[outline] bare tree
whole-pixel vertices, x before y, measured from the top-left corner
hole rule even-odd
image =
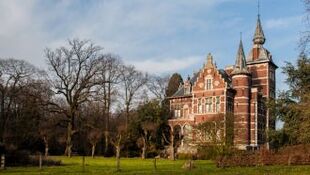
[[[88,139],[90,142],[92,146],[92,152],[91,152],[92,154],[91,155],[93,159],[95,154],[95,149],[97,144],[99,141],[101,137],[102,133],[100,130],[95,128],[96,129],[93,129],[89,132],[87,138],[88,136]]]
[[[120,171],[120,157],[121,149],[123,145],[122,143],[123,141],[124,136],[125,138],[126,132],[126,128],[124,124],[118,122],[117,127],[116,125],[116,130],[112,133],[111,142],[115,148],[116,154],[116,165],[117,171]]]
[[[148,89],[155,95],[156,99],[160,100],[161,101],[165,99],[166,97],[166,90],[168,85],[169,77],[169,76],[162,77],[154,75],[155,76],[150,76],[147,85]]]
[[[0,143],[4,144],[4,134],[6,130],[6,126],[13,107],[15,106],[14,104],[16,101],[17,97],[21,94],[23,90],[31,81],[30,79],[34,79],[39,71],[34,66],[30,64],[25,61],[13,59],[0,59]]]
[[[303,31],[302,34],[301,39],[300,37],[299,47],[301,51],[301,55],[308,55],[310,52],[309,44],[310,42],[310,29],[309,31],[310,23],[310,0],[304,0],[305,9],[306,13],[306,18],[305,23],[307,24],[305,24],[308,30]]]
[[[100,53],[101,48],[88,41],[83,41],[76,39],[73,40],[69,40],[67,47],[61,47],[53,51],[49,49],[46,49],[45,54],[47,58],[50,70],[54,75],[51,82],[53,90],[55,91],[55,94],[63,98],[66,106],[62,106],[56,102],[53,103],[54,106],[66,116],[67,122],[67,134],[66,147],[65,154],[71,158],[72,137],[78,130],[74,127],[75,120],[78,115],[78,111],[79,107],[82,103],[86,102],[93,92],[94,86],[102,83],[95,79],[99,69],[98,62],[98,57]]]
[[[121,71],[121,85],[124,89],[123,88],[124,93],[122,97],[123,97],[125,105],[125,111],[126,125],[126,129],[128,128],[128,124],[130,119],[130,109],[131,109],[134,98],[137,96],[138,92],[147,82],[147,75],[142,73],[142,72],[137,71],[133,66],[122,66]]]
[[[91,154],[94,159],[97,143],[101,140],[103,132],[102,131],[104,127],[104,122],[102,119],[104,115],[102,109],[104,105],[103,105],[101,101],[96,101],[96,100],[92,98],[91,100],[86,103],[83,104],[80,109],[81,120],[83,125],[82,128],[84,129],[83,131],[87,134],[87,138],[88,140],[91,145]]]
[[[105,119],[104,129],[105,145],[104,153],[106,154],[108,150],[109,139],[109,135],[110,127],[109,129],[111,112],[111,107],[113,100],[113,96],[117,95],[117,90],[116,85],[119,83],[120,79],[120,75],[121,75],[119,70],[122,65],[121,61],[118,57],[111,54],[105,54],[107,55],[103,55],[100,59],[100,69],[98,77],[102,80],[103,84],[101,84],[98,97],[101,98],[102,96],[103,104],[103,112]]]
[[[147,148],[149,144],[149,140],[150,141],[153,135],[153,137],[155,136],[158,125],[155,123],[150,121],[146,121],[141,124],[142,125],[142,129],[143,131],[139,140],[138,141],[139,144],[142,150],[141,158],[144,159],[146,158],[146,154]]]

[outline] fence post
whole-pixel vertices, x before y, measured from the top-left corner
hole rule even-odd
[[[41,171],[42,167],[42,154],[40,152],[39,157],[39,168]]]
[[[83,173],[85,170],[85,156],[83,154],[82,159],[82,163]]]
[[[157,164],[156,166],[157,161],[156,163],[156,157],[155,157],[153,162],[154,164],[154,169],[156,172],[157,168]]]

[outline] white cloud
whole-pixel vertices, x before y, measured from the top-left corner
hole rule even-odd
[[[270,19],[266,21],[266,29],[278,29],[290,27],[294,27],[294,25],[299,24],[302,22],[302,16],[298,15],[300,16],[294,16],[279,18],[274,19]]]
[[[202,61],[203,56],[188,56],[190,57],[178,58],[168,58],[162,59],[154,58],[146,60],[134,61],[130,61],[129,63],[133,65],[139,70],[153,74],[161,74],[177,72],[183,70],[192,66]]]

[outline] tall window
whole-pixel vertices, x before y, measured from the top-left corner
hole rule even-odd
[[[220,96],[216,97],[216,102],[215,109],[216,107],[215,111],[218,112],[220,111],[220,97],[218,97]]]
[[[174,114],[175,118],[180,118],[181,116],[181,110],[180,106],[176,106],[175,111],[174,109]]]
[[[198,99],[198,113],[202,113],[202,106],[201,99]]]
[[[212,89],[212,79],[211,78],[207,78],[206,80],[205,78],[205,89],[208,90]]]
[[[212,112],[213,111],[212,108],[212,97],[208,97],[207,99],[206,97],[206,112]]]

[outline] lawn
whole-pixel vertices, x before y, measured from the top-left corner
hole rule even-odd
[[[37,167],[20,167],[8,168],[5,170],[0,170],[0,174],[17,175],[24,174],[28,175],[45,174],[64,174],[68,175],[72,174],[118,174],[122,175],[129,174],[163,174],[170,175],[177,174],[175,175],[188,174],[203,174],[210,175],[214,174],[227,175],[261,175],[266,174],[283,175],[288,174],[305,175],[310,174],[310,166],[271,166],[226,168],[225,169],[217,168],[213,162],[204,160],[198,160],[194,161],[196,168],[189,170],[185,170],[181,168],[185,161],[186,160],[178,160],[174,161],[161,159],[157,160],[157,168],[155,171],[152,159],[142,160],[138,158],[125,158],[121,159],[121,171],[116,173],[115,162],[115,158],[106,158],[98,157],[93,159],[90,157],[86,157],[85,162],[86,164],[84,170],[82,166],[82,157],[76,157],[69,158],[65,157],[51,157],[54,159],[62,161],[63,165],[59,166],[43,167],[41,170]]]

